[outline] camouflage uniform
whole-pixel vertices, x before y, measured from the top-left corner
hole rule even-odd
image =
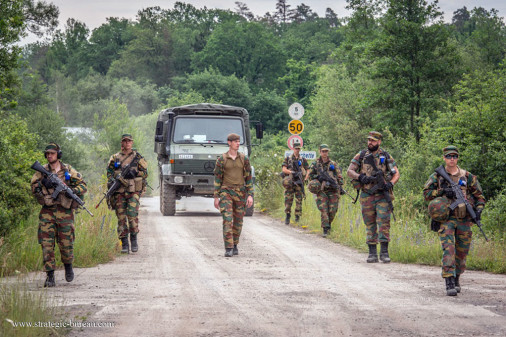
[[[450,212],[448,219],[442,223],[438,232],[443,250],[442,265],[442,278],[457,277],[465,271],[466,267],[466,258],[468,254],[471,242],[472,234],[471,227],[473,223],[465,208],[461,208],[457,207],[454,211]],[[484,207],[485,201],[481,187],[476,176],[467,171],[458,168],[458,173],[455,175],[448,174],[456,184],[460,181],[466,182],[460,184],[463,193],[472,206],[479,209]],[[434,199],[443,195],[443,188],[448,187],[449,184],[441,177],[437,173],[433,173],[425,184],[423,192],[425,200],[429,201]],[[450,199],[451,204],[455,199]]]
[[[340,192],[338,189],[334,189],[322,182],[323,186],[316,195],[316,200],[317,206],[321,213],[321,226],[326,234],[328,230],[330,230],[332,222],[333,221],[338,210],[338,205],[340,196]],[[336,179],[339,185],[343,185],[343,178],[337,163],[331,160],[324,162],[320,156],[315,162],[313,162],[310,168],[309,179],[311,180],[318,179],[318,172],[322,169],[328,172],[331,177]]]
[[[127,186],[123,185],[114,193],[109,201],[111,208],[115,210],[118,220],[118,226],[117,230],[119,239],[127,238],[129,233],[136,234],[139,232],[138,223],[138,214],[140,197],[145,186],[145,181],[148,177],[147,162],[137,151],[133,150],[129,154],[119,152],[111,156],[107,168],[107,175],[109,187],[113,182],[115,177],[120,174],[123,168],[135,159],[137,160],[137,164],[132,167],[138,172],[134,178],[124,179]]]
[[[73,246],[75,238],[74,227],[74,210],[79,206],[76,202],[66,196],[64,192],[60,193],[55,201],[50,195],[54,192],[54,188],[46,188],[41,181],[43,177],[40,172],[36,172],[31,180],[31,184],[32,192],[39,203],[43,206],[39,214],[38,242],[41,244],[45,271],[49,272],[55,270],[55,238],[60,250],[62,263],[67,264],[72,264],[73,260]],[[58,172],[52,171],[49,164],[43,165],[47,170],[57,174],[58,178],[73,190],[75,194],[82,199],[87,190],[87,186],[80,173],[70,166],[60,161],[61,168]]]
[[[363,218],[366,228],[366,243],[369,245],[375,245],[379,242],[390,242],[389,232],[390,228],[390,220],[391,212],[383,191],[378,191],[375,193],[371,193],[370,190],[374,185],[374,183],[363,185],[354,179],[353,183],[355,188],[361,189],[360,200]],[[398,168],[393,158],[387,153],[383,149],[379,148],[373,156],[377,169],[382,170],[387,181],[391,180],[391,175],[388,169],[388,162],[393,167]],[[371,177],[373,170],[372,166],[364,163],[364,159],[372,153],[368,150],[364,150],[361,161],[361,152],[357,153],[351,162],[359,167],[359,173],[363,173],[367,176]],[[393,193],[390,193],[391,200],[394,200]],[[384,157],[383,161],[380,157]]]
[[[246,201],[249,196],[253,197],[253,192],[252,171],[250,161],[246,155],[239,153],[235,159],[232,159],[227,152],[222,155],[217,159],[214,171],[215,178],[214,185],[214,197],[219,199],[219,208],[223,218],[223,236],[225,249],[231,249],[238,245],[242,228],[245,209]],[[227,175],[230,175],[233,170],[242,170],[242,184],[227,184]]]
[[[283,183],[285,187],[284,198],[285,196],[285,213],[290,215],[294,197],[294,195],[296,200],[295,213],[296,216],[302,216],[302,204],[303,194],[302,189],[300,186],[293,183],[293,178],[292,174],[289,175],[284,177],[284,181]],[[294,154],[290,156],[285,158],[282,166],[287,168],[289,170],[294,171],[294,165],[298,165],[300,161],[300,163],[302,174],[302,179],[303,181],[307,170],[309,169],[309,165],[306,159],[302,157],[296,158]]]

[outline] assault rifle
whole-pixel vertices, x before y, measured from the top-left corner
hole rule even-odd
[[[390,190],[386,188],[387,183],[384,176],[384,172],[377,167],[374,158],[375,157],[371,154],[364,158],[364,164],[368,164],[372,167],[374,171],[372,175],[375,180],[375,184],[369,191],[369,193],[373,194],[379,191],[382,191],[387,203],[395,221],[394,209],[390,194]]]
[[[460,204],[465,204],[467,211],[470,216],[472,220],[478,227],[482,233],[484,237],[487,242],[489,241],[482,227],[482,225],[475,212],[473,208],[464,195],[459,185],[453,181],[446,171],[442,165],[434,170],[435,172],[448,182],[456,196],[456,200],[449,206],[452,211]]]
[[[92,216],[94,215],[85,207],[84,201],[80,198],[73,192],[71,188],[70,188],[58,178],[56,174],[51,172],[47,170],[41,165],[39,161],[36,161],[31,167],[32,169],[37,171],[43,174],[47,178],[54,189],[54,191],[51,196],[52,199],[55,200],[61,192],[64,192],[68,197],[77,202],[79,206],[81,206],[85,210]]]
[[[292,164],[293,172],[292,170],[293,183],[301,188],[304,198],[305,196],[304,179],[301,167],[298,164],[298,160],[296,161],[294,160]]]
[[[104,195],[95,208],[98,208],[104,199],[109,199],[121,186],[122,185],[126,187],[127,186],[127,182],[125,180],[125,176],[129,173],[130,169],[136,165],[137,165],[138,160],[139,160],[137,155],[129,164],[125,166],[119,174],[117,174],[108,190]]]
[[[353,201],[354,198],[339,184],[338,184],[337,180],[331,177],[327,171],[323,170],[321,167],[318,171],[318,176],[317,178],[322,184],[323,187],[324,182],[326,186],[329,186],[334,189],[338,189],[340,192],[340,194],[345,194],[349,196]]]

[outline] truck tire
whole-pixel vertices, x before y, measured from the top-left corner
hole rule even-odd
[[[251,207],[247,208],[246,207],[245,216],[252,216],[254,211],[254,200],[253,198],[253,203]]]
[[[176,211],[176,192],[175,187],[169,184],[167,180],[162,180],[160,198],[160,203],[161,213],[165,216],[174,216]]]

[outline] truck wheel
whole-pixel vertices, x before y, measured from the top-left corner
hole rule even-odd
[[[247,208],[246,207],[245,216],[252,216],[254,211],[254,200],[253,198],[253,203],[251,207]]]
[[[161,213],[165,216],[174,216],[176,211],[176,192],[175,187],[171,185],[165,180],[163,180],[161,186],[160,201]]]

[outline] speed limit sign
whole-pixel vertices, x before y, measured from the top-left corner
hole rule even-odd
[[[288,125],[288,129],[291,134],[300,134],[303,132],[304,128],[304,123],[299,120],[291,120]]]

